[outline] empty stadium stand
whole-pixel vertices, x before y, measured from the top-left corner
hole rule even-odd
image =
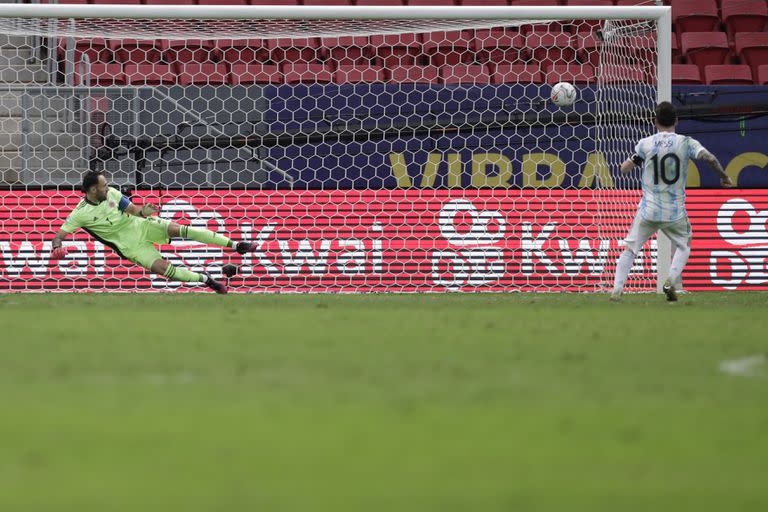
[[[585,23],[577,27],[554,23],[550,25],[431,33],[406,36],[396,35],[327,38],[199,41],[106,40],[102,39],[74,41],[74,60],[90,62],[89,69],[78,71],[77,82],[95,85],[122,84],[195,84],[201,79],[195,69],[215,70],[209,83],[290,83],[307,81],[313,71],[320,73],[320,81],[338,82],[347,76],[353,81],[408,80],[410,76],[418,76],[417,82],[455,83],[447,74],[458,65],[483,66],[485,72],[477,75],[478,83],[507,81],[516,75],[506,72],[523,66],[540,65],[540,72],[519,74],[524,83],[533,79],[549,82],[552,68],[582,71],[563,73],[579,83],[595,82],[599,56],[595,50],[601,43],[597,35],[598,25]],[[768,5],[766,0],[672,0],[674,28],[672,54],[673,64],[698,66],[701,81],[706,82],[706,67],[718,65],[745,65],[750,67],[753,83],[760,83],[758,67],[768,64]],[[649,0],[61,0],[61,3],[113,3],[229,5],[410,5],[415,6],[480,5],[577,6],[647,5]],[[641,66],[652,60],[655,49],[642,47],[648,42],[628,41],[624,52],[628,64]],[[674,83],[692,83],[695,79],[691,68],[675,67]],[[62,63],[66,57],[67,39],[60,38],[56,54]],[[723,84],[727,82],[716,78],[712,83]],[[290,70],[290,76],[283,75],[283,70]],[[497,76],[498,68],[507,71]],[[643,72],[652,73],[652,66]],[[142,82],[141,73],[148,73]],[[201,68],[193,63],[207,64]]]

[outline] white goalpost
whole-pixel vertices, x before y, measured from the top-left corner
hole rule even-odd
[[[51,238],[82,196],[78,187],[84,171],[103,170],[111,184],[137,203],[158,203],[161,217],[256,242],[258,250],[243,256],[185,240],[173,240],[160,251],[175,264],[220,276],[223,264],[237,265],[232,289],[247,292],[284,292],[605,291],[640,194],[638,174],[622,177],[617,168],[633,151],[637,140],[653,132],[653,106],[671,98],[671,9],[667,7],[373,7],[0,4],[0,236],[0,291],[128,291],[197,290],[158,278],[126,261],[100,241],[80,231],[65,242],[71,250],[63,261],[50,262]],[[661,234],[638,257],[627,289],[659,292],[670,268],[670,244]],[[558,108],[549,97],[556,82],[574,83],[578,95],[575,104]]]

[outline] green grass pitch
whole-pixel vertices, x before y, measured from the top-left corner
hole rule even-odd
[[[520,294],[482,295],[287,296],[167,294],[4,295],[0,302],[0,512],[333,511],[559,511],[768,511],[768,369],[757,368],[751,376],[728,375],[717,370],[722,361],[764,354],[768,345],[768,293],[699,293],[669,305],[656,295],[630,296],[621,304],[609,304],[605,296]]]

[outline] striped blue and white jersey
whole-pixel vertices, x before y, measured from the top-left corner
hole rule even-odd
[[[686,215],[685,204],[685,189],[688,173],[689,159],[699,157],[705,148],[696,140],[690,137],[670,132],[660,132],[652,136],[640,140],[636,146],[635,153],[643,162],[642,183],[642,199],[639,206],[639,213],[646,221],[669,222],[678,220]]]

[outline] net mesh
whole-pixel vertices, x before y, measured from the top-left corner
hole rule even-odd
[[[418,20],[396,19],[364,20],[311,20],[239,19],[230,20],[210,19],[115,19],[79,18],[0,18],[0,29],[3,33],[11,35],[67,36],[85,38],[126,39],[155,39],[159,36],[170,39],[219,39],[223,37],[236,39],[245,38],[269,39],[276,38],[367,36],[374,34],[408,34],[455,30],[470,30],[499,27],[499,20]],[[530,20],[505,20],[504,27],[528,25],[543,22]]]
[[[225,249],[177,239],[159,247],[163,257],[178,265],[220,276],[223,264],[232,263],[240,270],[229,284],[241,291],[363,292],[380,291],[599,291],[612,279],[612,266],[640,196],[637,176],[619,177],[618,165],[631,154],[637,140],[651,133],[650,121],[656,96],[655,24],[640,20],[477,21],[399,20],[368,21],[3,19],[0,64],[2,151],[0,155],[0,290],[166,290],[180,286],[145,271],[81,229],[64,242],[74,250],[61,262],[50,262],[51,237],[83,196],[77,189],[85,170],[104,170],[111,184],[138,204],[158,204],[161,218],[252,241],[255,251],[242,256]],[[652,251],[640,255],[628,287],[642,291],[655,289]],[[576,103],[558,108],[550,98],[553,84],[568,81],[578,89]]]

